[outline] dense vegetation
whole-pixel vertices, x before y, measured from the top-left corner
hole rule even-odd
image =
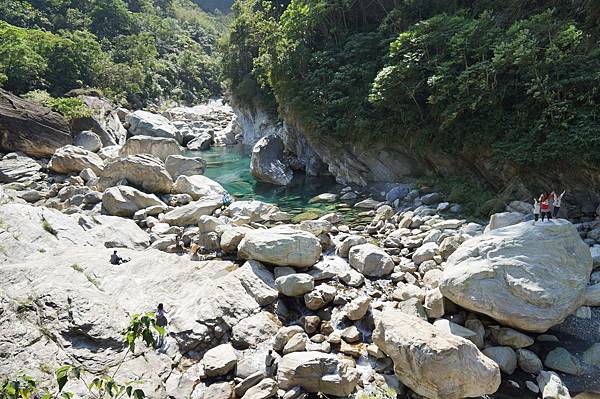
[[[311,134],[345,140],[396,140],[425,148],[432,146],[467,155],[483,150],[523,165],[582,161],[600,166],[600,3],[587,0],[560,1],[428,0],[238,0],[234,8],[235,16],[224,51],[224,72],[235,95],[278,106],[280,113],[296,121]]]
[[[45,90],[57,98],[74,89],[91,88],[101,89],[105,95],[137,107],[170,99],[187,103],[198,102],[219,91],[217,58],[214,53],[217,41],[225,27],[223,20],[205,13],[189,0],[3,0],[0,4],[0,86],[17,94],[23,94],[33,90]]]

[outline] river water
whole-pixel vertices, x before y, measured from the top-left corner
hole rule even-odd
[[[296,221],[306,218],[313,218],[331,212],[339,212],[344,219],[354,218],[356,213],[349,205],[340,202],[330,203],[309,203],[310,199],[319,194],[327,192],[338,193],[344,187],[336,183],[332,176],[323,176],[315,177],[297,173],[289,186],[279,186],[258,182],[252,175],[250,171],[250,157],[252,146],[237,145],[226,147],[213,147],[209,150],[195,153],[189,153],[190,156],[199,156],[207,161],[207,168],[204,175],[218,182],[233,196],[239,200],[247,200],[254,199],[275,204],[283,211],[287,212],[294,216]]]

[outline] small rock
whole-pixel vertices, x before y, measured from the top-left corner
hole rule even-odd
[[[571,397],[567,387],[563,383],[560,378],[556,373],[552,372],[541,371],[537,378],[538,385],[542,393],[542,399],[571,399]]]
[[[309,341],[308,336],[304,332],[297,334],[293,335],[285,345],[283,349],[283,355],[288,354],[294,352],[300,352],[305,350],[307,345]]]
[[[341,338],[348,343],[354,343],[359,341],[361,336],[360,332],[359,331],[356,326],[351,326],[344,329],[341,333]]]
[[[237,358],[234,350],[231,344],[223,344],[213,348],[206,352],[203,358],[203,362],[206,375],[210,377],[219,377],[227,374],[234,368],[237,363]]]
[[[517,356],[515,352],[512,348],[505,346],[500,346],[496,347],[489,347],[485,348],[482,352],[497,363],[501,371],[508,375],[512,374],[515,370],[517,366]]]
[[[538,374],[543,368],[542,362],[537,355],[533,352],[529,350],[525,349],[518,349],[517,352],[518,360],[518,364],[521,369],[525,372],[533,374]]]
[[[501,328],[495,327],[497,328],[491,328],[491,335],[498,344],[504,346],[509,346],[516,349],[520,348],[524,348],[533,345],[534,341],[532,338],[511,328],[499,327]]]
[[[588,364],[600,367],[600,343],[595,343],[589,348],[584,352],[582,357],[584,361]]]
[[[389,274],[393,271],[394,263],[391,257],[387,253],[377,246],[369,243],[353,246],[349,252],[349,264],[358,271],[365,275],[375,277],[381,277]]]
[[[583,369],[580,363],[575,356],[574,356],[565,349],[561,347],[557,347],[551,351],[547,354],[544,360],[544,365],[549,368],[573,375],[580,375],[583,373]]]
[[[371,302],[371,297],[367,296],[360,296],[347,304],[344,309],[346,313],[346,317],[351,320],[359,320],[363,318],[369,310],[369,306]]]
[[[247,390],[242,399],[268,399],[273,397],[277,393],[278,387],[277,383],[271,378],[266,378],[256,385]]]
[[[275,287],[281,294],[292,297],[304,295],[306,293],[313,290],[314,286],[314,280],[312,276],[308,274],[302,273],[296,273],[276,278],[275,283]]]

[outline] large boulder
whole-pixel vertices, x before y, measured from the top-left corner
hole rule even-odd
[[[35,103],[24,100],[0,88],[0,150],[8,152],[17,151],[35,157],[49,157],[59,148],[72,143],[72,137],[68,123],[61,115]]]
[[[172,138],[155,137],[135,136],[128,139],[119,151],[119,156],[124,157],[129,155],[144,154],[149,154],[155,156],[164,162],[168,156],[181,154],[183,150],[181,146]]]
[[[126,120],[130,125],[129,132],[132,136],[144,136],[170,138],[175,139],[179,145],[182,141],[182,135],[171,123],[168,119],[161,115],[145,111],[139,110],[127,115]]]
[[[566,220],[554,220],[549,223],[534,225],[528,222],[494,230],[465,242],[448,258],[440,283],[440,289],[445,297],[468,310],[485,314],[504,324],[528,331],[542,332],[563,321],[566,317],[583,304],[586,287],[592,268],[592,261],[589,249],[581,239],[575,227]]]
[[[124,128],[118,115],[118,110],[115,110],[115,105],[108,100],[100,97],[88,95],[83,95],[79,97],[91,112],[91,116],[76,118],[71,121],[71,127],[74,132],[86,131],[90,131],[97,135],[101,142],[102,146],[112,146],[124,143],[127,135],[126,129]]]
[[[95,133],[91,131],[82,131],[76,135],[73,144],[78,147],[80,147],[86,150],[91,152],[95,152],[99,151],[102,147],[102,143],[100,137]]]
[[[73,173],[78,173],[85,169],[89,168],[97,174],[100,174],[104,168],[104,161],[96,154],[79,147],[71,145],[67,145],[56,150],[49,163],[47,168],[56,173],[66,174]]]
[[[122,179],[126,179],[129,183],[146,192],[163,194],[171,192],[173,182],[171,177],[160,160],[152,155],[144,154],[138,154],[116,159],[108,163],[100,175],[100,185],[104,189],[114,185]]]
[[[378,277],[384,276],[390,274],[394,268],[394,263],[391,257],[381,248],[373,244],[366,243],[363,244],[352,246],[349,251],[349,262],[351,266],[361,273],[367,276]]]
[[[373,333],[373,342],[393,360],[395,373],[401,382],[420,395],[433,399],[454,399],[494,394],[500,385],[500,372],[498,366],[491,360],[481,353],[473,343],[461,337],[440,330],[420,318],[395,309],[388,309],[375,315],[375,329]]]
[[[165,161],[165,167],[174,180],[183,175],[190,176],[203,174],[206,168],[206,162],[204,159],[197,157],[187,157],[180,155],[169,155]]]
[[[173,185],[172,190],[174,194],[188,194],[195,200],[207,197],[220,197],[227,192],[220,184],[205,176],[201,175],[188,176],[185,175],[179,176]]]
[[[344,360],[333,354],[310,351],[308,352],[294,352],[284,355],[279,364],[277,378],[280,388],[287,390],[291,389],[296,386],[301,386],[306,392],[321,393],[328,395],[341,396],[348,396],[353,392],[359,380],[359,374],[350,361]]]
[[[116,186],[105,190],[102,196],[102,204],[104,209],[112,216],[131,217],[139,210],[153,206],[159,206],[166,209],[166,204],[159,200],[157,196],[153,194],[147,194],[129,186]]]
[[[0,183],[22,182],[42,180],[43,176],[41,173],[42,165],[35,160],[21,153],[8,153],[0,161]]]
[[[316,263],[321,255],[322,249],[319,240],[313,234],[303,231],[297,230],[287,226],[279,226],[270,229],[258,230],[254,231],[243,238],[238,247],[238,254],[241,258],[248,259],[252,259],[280,266],[290,266],[302,268],[310,267]]]
[[[260,181],[277,185],[287,185],[291,183],[293,176],[293,172],[289,165],[283,162],[283,158],[284,145],[282,139],[278,136],[270,135],[262,138],[255,144],[252,151],[250,168],[253,175]]]
[[[196,225],[202,215],[210,215],[218,208],[222,205],[222,198],[207,198],[205,199],[199,200],[177,208],[166,213],[161,221],[168,224],[178,226]]]

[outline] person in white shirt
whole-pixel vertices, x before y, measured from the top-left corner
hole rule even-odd
[[[541,206],[540,203],[537,198],[534,198],[533,210],[534,218],[533,224],[534,226],[539,219],[540,215],[540,210]]]
[[[565,190],[559,195],[554,194],[554,198],[553,217],[556,218],[561,206],[561,202],[564,194],[565,194],[566,190]]]

